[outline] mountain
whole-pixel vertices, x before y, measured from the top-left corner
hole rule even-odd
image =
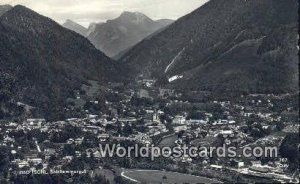
[[[95,31],[97,24],[98,23],[90,23],[90,24],[87,31],[86,36],[88,36],[93,32]]]
[[[55,22],[48,18],[40,15],[25,7],[18,5],[2,15],[0,18],[0,81],[0,111],[6,112],[8,108],[3,108],[7,102],[21,102],[30,106],[37,108],[42,115],[48,118],[58,118],[63,114],[67,98],[76,96],[74,90],[79,90],[82,84],[87,84],[87,80],[96,80],[103,84],[116,78],[117,74],[113,61],[98,50],[85,38],[74,32],[64,28]]]
[[[89,28],[88,26],[87,36],[93,32],[95,31],[97,24],[98,23],[90,23]]]
[[[127,65],[129,80],[138,76],[158,79],[158,84],[184,89],[193,89],[219,91],[244,92],[262,92],[284,93],[298,90],[298,51],[297,47],[298,41],[298,0],[211,0],[193,12],[181,18],[164,30],[148,39],[142,41],[123,56],[119,61]]]
[[[92,33],[94,32],[98,24],[98,26],[99,26],[103,24],[104,23],[90,23],[90,24],[87,31],[86,37],[87,37]]]
[[[12,7],[13,6],[7,5],[0,5],[0,16],[2,16],[5,12],[9,11]]]
[[[151,34],[162,28],[167,26],[173,22],[172,20],[164,20],[154,21],[145,15],[141,13],[137,12],[131,13],[133,12],[123,12],[119,17],[113,20],[109,20],[105,23],[98,24],[93,32],[88,35],[88,39],[95,45],[95,47],[104,52],[107,56],[113,57],[117,55],[121,52],[133,46]]]
[[[84,27],[71,20],[65,20],[67,21],[63,24],[63,28],[64,27],[73,31],[74,31],[79,34],[83,36],[87,36],[88,29],[87,29]]]
[[[175,20],[165,19],[160,19],[155,22],[159,25],[160,25],[161,28],[166,27],[164,26],[169,25],[173,23],[174,21]]]

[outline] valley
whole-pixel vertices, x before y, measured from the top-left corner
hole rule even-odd
[[[22,5],[0,5],[0,183],[93,183],[110,184],[145,183],[280,183],[299,183],[299,81],[298,56],[299,48],[297,0],[210,0],[188,14],[174,21],[170,19],[153,19],[137,11],[124,11],[116,18],[96,23],[90,22],[89,29],[68,18],[62,25]],[[102,150],[106,145],[110,152]]]

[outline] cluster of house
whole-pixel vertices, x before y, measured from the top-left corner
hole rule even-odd
[[[215,141],[221,138],[227,146],[235,145],[239,145],[243,146],[251,144],[263,144],[271,140],[273,145],[279,141],[269,138],[266,140],[262,139],[256,140],[241,130],[243,126],[246,126],[245,120],[253,116],[263,120],[262,127],[267,129],[274,125],[274,122],[279,122],[282,118],[263,108],[254,108],[260,110],[253,110],[250,106],[265,106],[268,108],[274,107],[271,101],[263,102],[260,100],[251,101],[245,105],[235,104],[229,101],[214,101],[213,103],[222,107],[224,117],[215,118],[213,113],[203,111],[203,116],[198,119],[194,119],[188,118],[189,111],[179,113],[175,116],[165,113],[158,105],[135,107],[131,100],[135,94],[139,98],[144,98],[151,99],[154,93],[158,97],[167,101],[167,105],[174,103],[181,103],[188,104],[193,102],[183,102],[174,98],[182,95],[169,89],[159,89],[154,92],[151,88],[155,82],[154,80],[139,80],[144,87],[135,91],[129,90],[122,92],[111,90],[112,94],[120,95],[122,100],[117,102],[111,102],[106,100],[105,104],[110,113],[100,113],[96,115],[87,113],[86,118],[73,118],[57,122],[48,122],[44,119],[28,119],[22,123],[16,123],[10,122],[0,125],[0,131],[3,138],[0,142],[0,145],[9,149],[13,159],[11,163],[19,168],[40,166],[47,169],[49,160],[54,157],[61,156],[60,160],[56,166],[59,167],[71,161],[76,157],[83,157],[84,154],[88,159],[92,157],[98,159],[102,158],[98,147],[93,147],[85,149],[76,149],[73,155],[68,154],[60,155],[65,146],[70,145],[81,146],[87,138],[83,135],[77,135],[66,140],[65,142],[57,144],[57,148],[48,147],[50,138],[48,136],[47,144],[40,145],[37,141],[34,141],[34,148],[32,148],[24,154],[24,148],[16,142],[15,138],[10,136],[10,132],[21,130],[26,133],[35,130],[46,133],[50,135],[54,132],[62,132],[67,125],[79,128],[85,134],[92,134],[100,144],[108,143],[111,141],[132,141],[140,144],[147,145],[152,144],[156,136],[170,134],[180,135],[180,137],[174,141],[174,145],[180,148],[186,144],[197,146],[209,146],[213,145]],[[243,160],[231,160],[232,168],[237,170],[242,173],[259,172],[254,169],[259,168],[257,164],[252,164],[249,168]],[[217,170],[224,169],[224,165],[210,165],[210,158],[206,158],[201,161],[203,165],[205,165]],[[192,163],[194,159],[184,154],[181,158],[172,158],[176,162]],[[290,132],[300,128],[292,124],[284,129]],[[161,120],[160,116],[168,116],[171,120],[170,126],[165,120]],[[124,135],[124,130],[129,127],[131,128],[129,135]],[[173,100],[167,100],[171,95]],[[98,101],[93,101],[94,104],[98,104]]]

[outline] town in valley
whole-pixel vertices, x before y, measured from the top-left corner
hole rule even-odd
[[[87,182],[120,183],[128,183],[133,182],[125,176],[126,172],[137,170],[155,170],[163,172],[176,172],[231,182],[254,182],[258,181],[273,182],[299,182],[298,163],[298,156],[290,153],[297,152],[299,144],[297,140],[299,126],[297,122],[298,112],[297,95],[289,94],[280,95],[272,94],[245,94],[234,98],[223,96],[214,99],[210,92],[204,91],[178,90],[162,88],[155,86],[155,80],[149,79],[140,79],[135,84],[110,83],[108,88],[104,88],[95,81],[90,81],[90,84],[82,87],[74,98],[70,98],[66,111],[76,111],[73,117],[67,117],[63,120],[57,121],[50,121],[42,117],[28,117],[14,121],[3,121],[0,126],[0,142],[1,166],[3,173],[1,177],[3,181],[17,180],[40,177],[56,177],[57,181],[73,176],[70,180],[75,181],[79,178]],[[117,144],[127,147],[134,144],[176,147],[180,148],[184,145],[191,146],[216,146],[255,147],[277,146],[279,151],[278,156],[274,158],[262,157],[256,157],[218,158],[214,153],[211,157],[195,158],[184,155],[180,158],[166,158],[160,157],[153,160],[146,158],[107,158],[102,155],[98,145]],[[27,106],[19,102],[22,107]],[[161,181],[165,181],[162,176]]]

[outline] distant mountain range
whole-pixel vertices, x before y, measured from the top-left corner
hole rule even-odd
[[[62,26],[68,29],[72,30],[81,35],[85,37],[87,36],[88,29],[80,25],[73,21],[68,19]]]
[[[82,84],[87,84],[87,80],[91,79],[104,83],[108,81],[113,81],[117,76],[116,67],[113,61],[98,50],[85,38],[65,28],[48,18],[40,15],[25,7],[18,5],[9,10],[0,17],[0,88],[0,105],[2,113],[7,111],[2,105],[6,102],[21,102],[37,108],[44,116],[53,118],[63,114],[67,97],[74,97],[74,90],[79,90]]]
[[[104,24],[102,23],[90,23],[90,24],[87,30],[86,35],[87,36],[91,34],[93,32],[94,32],[98,24],[99,25]]]
[[[123,12],[119,17],[113,20],[109,20],[105,23],[96,24],[93,31],[89,33],[87,37],[95,46],[95,47],[104,52],[107,56],[112,57],[116,56],[132,47],[142,40],[148,36],[161,29],[171,24],[173,20],[166,19],[155,21],[143,14],[138,12]]]
[[[104,85],[108,82],[118,81],[122,78],[130,82],[139,77],[157,79],[157,85],[187,90],[209,90],[215,92],[246,93],[284,93],[298,91],[298,8],[299,2],[294,0],[211,0],[200,8],[169,25],[173,21],[167,20],[154,21],[140,13],[125,12],[116,19],[98,24],[92,24],[89,29],[84,30],[72,22],[68,20],[69,29],[78,28],[77,32],[84,35],[84,31],[91,32],[88,37],[94,45],[86,38],[23,6],[0,6],[0,119],[7,116],[16,117],[20,109],[16,104],[21,103],[36,109],[42,116],[55,119],[65,114],[66,98],[75,97],[75,91],[80,89],[82,84],[87,84],[89,80],[95,80]],[[122,57],[119,61],[114,61],[105,55]],[[105,54],[98,50],[103,50]]]
[[[218,91],[223,92],[284,93],[298,90],[298,33],[298,0],[212,0],[188,15],[184,16],[161,32],[143,41],[134,47],[119,60],[126,65],[126,70],[131,80],[139,76],[158,79],[160,85],[184,89],[194,89]]]

